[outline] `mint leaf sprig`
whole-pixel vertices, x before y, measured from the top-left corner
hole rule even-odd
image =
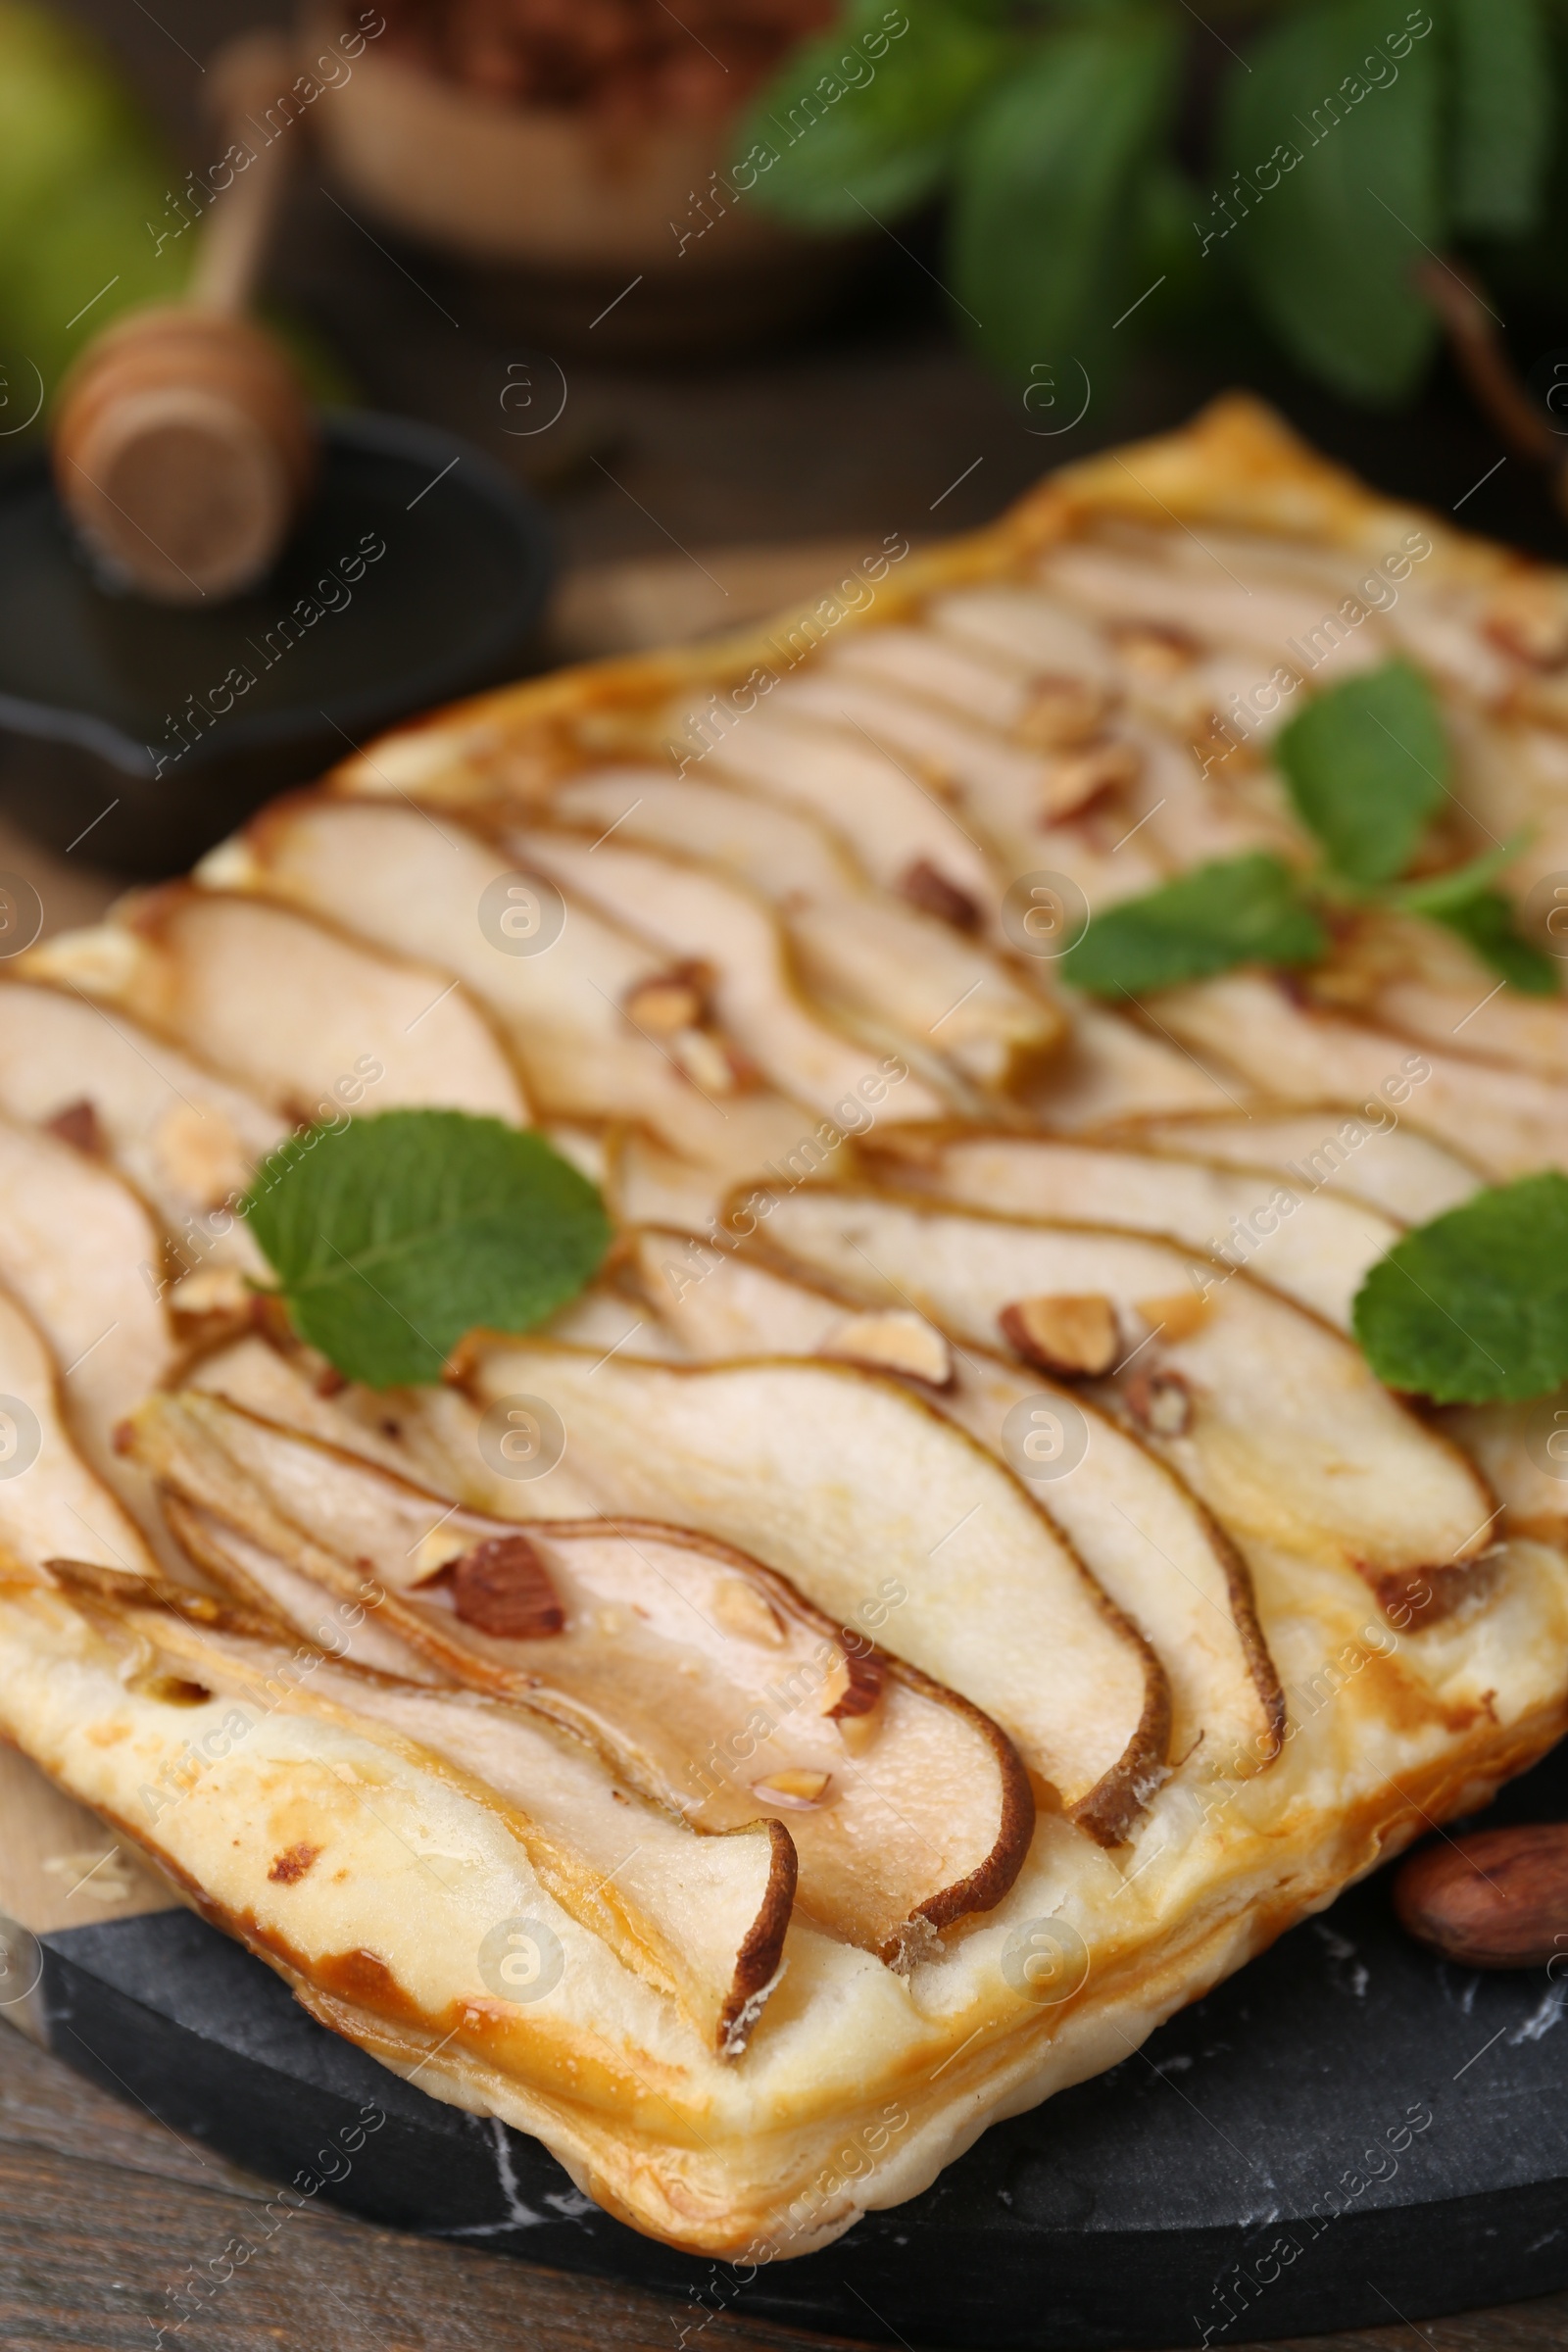
[[[1323,916],[1337,906],[1364,906],[1422,915],[1454,931],[1490,968],[1525,995],[1555,995],[1560,983],[1558,964],[1517,932],[1512,902],[1492,884],[1523,845],[1518,838],[1449,873],[1400,883],[1447,791],[1452,756],[1440,709],[1428,681],[1411,664],[1396,660],[1321,694],[1283,730],[1274,753],[1294,808],[1323,853],[1317,870],[1302,874],[1263,852],[1208,863],[1101,915],[1062,959],[1063,978],[1093,995],[1136,995],[1213,975],[1248,961],[1302,966],[1324,959],[1331,941]]]
[[[1402,1238],[1369,1272],[1353,1304],[1353,1332],[1374,1372],[1386,1385],[1443,1402],[1522,1401],[1551,1393],[1568,1380],[1568,1177],[1552,1170],[1485,1191]]]
[[[477,1324],[511,1332],[526,1331],[579,1293],[597,1272],[612,1239],[612,1225],[596,1188],[539,1134],[459,1111],[411,1108],[355,1118],[342,1127],[318,1126],[290,1138],[263,1163],[238,1208],[278,1279],[278,1291],[296,1330],[347,1378],[376,1389],[437,1382],[456,1344]]]

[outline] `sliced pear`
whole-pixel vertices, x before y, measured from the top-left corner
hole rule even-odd
[[[603,1509],[678,1520],[769,1562],[843,1627],[885,1623],[890,1648],[986,1710],[1080,1824],[1108,1843],[1124,1836],[1160,1776],[1168,1741],[1168,1690],[1153,1655],[1107,1601],[1013,1477],[932,1406],[891,1378],[829,1362],[761,1361],[692,1370],[618,1357],[599,1362],[556,1346],[495,1343],[474,1345],[470,1385],[486,1400],[521,1392],[546,1397],[562,1416],[577,1473],[598,1488]]]
[[[859,631],[825,653],[822,664],[827,673],[849,675],[945,706],[999,732],[1010,734],[1023,722],[1035,698],[1031,677],[1012,661],[995,659],[977,645],[963,645],[956,636],[925,627],[894,624]]]
[[[1117,665],[1112,648],[1101,630],[1065,605],[1035,588],[1008,584],[986,584],[954,589],[933,597],[925,613],[935,628],[990,660],[1006,663],[1027,674],[1071,677],[1109,687],[1116,681]]]
[[[805,715],[826,726],[840,726],[853,740],[868,738],[897,762],[916,761],[926,777],[961,792],[965,806],[995,836],[1011,841],[1035,831],[1049,805],[1047,761],[1038,751],[1021,746],[958,713],[942,710],[933,704],[911,702],[906,693],[873,680],[826,667],[787,683],[775,694],[775,707],[783,716]]]
[[[764,795],[806,808],[846,835],[871,878],[897,893],[923,867],[933,870],[980,913],[990,915],[1001,894],[985,854],[933,789],[873,742],[834,724],[819,724],[806,712],[776,712],[762,706],[730,731],[709,757],[713,766]]]
[[[0,1290],[0,1571],[19,1567],[38,1571],[49,1558],[65,1553],[150,1572],[153,1560],[135,1524],[80,1458],[67,1434],[55,1363],[39,1332],[14,1298]]]
[[[1385,1103],[1325,1102],[1311,1111],[1152,1115],[1109,1127],[1103,1140],[1233,1166],[1273,1168],[1296,1184],[1364,1201],[1404,1224],[1423,1224],[1472,1196],[1484,1180],[1472,1164],[1410,1126],[1396,1123],[1396,1114]]]
[[[286,1331],[274,1327],[267,1338],[251,1333],[202,1353],[189,1367],[186,1385],[226,1397],[265,1419],[273,1420],[381,1464],[474,1509],[507,1517],[518,1503],[518,1484],[491,1467],[480,1447],[480,1414],[466,1396],[448,1386],[375,1392],[343,1382],[328,1364]],[[527,1485],[528,1510],[538,1517],[576,1518],[594,1509],[593,1497],[563,1461]],[[624,1301],[612,1338],[605,1345],[627,1344],[636,1311]]]
[[[897,1045],[917,1070],[990,1091],[1014,1087],[1059,1042],[1066,1026],[1061,1012],[1036,991],[1023,989],[995,956],[935,915],[869,888],[849,851],[805,813],[694,777],[676,781],[656,770],[622,769],[573,779],[556,792],[552,809],[564,821],[592,832],[673,852],[720,867],[770,901],[784,923],[798,968],[808,991],[874,1044]]]
[[[1074,1003],[1069,1043],[1026,1100],[1046,1127],[1071,1133],[1118,1120],[1160,1113],[1243,1110],[1250,1090],[1236,1078],[1224,1083],[1179,1044],[1083,999]]]
[[[161,1678],[177,1679],[202,1699],[218,1692],[363,1734],[380,1754],[425,1768],[434,1761],[460,1793],[498,1815],[522,1846],[541,1883],[568,1914],[605,1941],[626,1967],[680,2003],[708,2044],[726,2057],[738,2057],[778,1976],[795,1885],[793,1840],[780,1823],[757,1820],[719,1837],[698,1834],[621,1784],[595,1751],[537,1717],[467,1691],[423,1690],[302,1650],[256,1622],[170,1586],[80,1572],[62,1560],[55,1574],[88,1621],[121,1642],[137,1685],[157,1690]],[[271,1863],[270,1879],[285,1885],[309,1875],[322,1849],[306,1844],[284,1848]]]
[[[1428,1624],[1475,1588],[1495,1513],[1493,1497],[1458,1451],[1428,1431],[1376,1382],[1354,1345],[1265,1286],[1169,1245],[1093,1229],[952,1211],[844,1188],[822,1187],[748,1202],[775,1247],[864,1298],[915,1308],[961,1343],[994,1347],[1004,1308],[1025,1296],[1103,1294],[1117,1308],[1126,1353],[1116,1374],[1091,1391],[1169,1461],[1239,1543],[1275,1544],[1359,1571],[1387,1608],[1412,1607]]]
[[[1476,1160],[1495,1180],[1553,1166],[1568,1169],[1568,1105],[1560,1089],[1532,1072],[1462,1059],[1349,1018],[1302,1008],[1270,979],[1243,974],[1165,992],[1155,1002],[1160,1029],[1279,1100],[1311,1102],[1356,1096],[1408,1107],[1421,1126],[1441,1143]]]
[[[182,884],[167,886],[133,903],[117,925],[58,938],[29,953],[23,972],[117,1005],[231,1076],[290,1120],[331,1120],[359,1103],[370,1111],[411,1103],[450,1106],[524,1124],[530,1114],[521,1088],[485,1021],[438,968],[377,954],[285,907]]]
[[[558,1119],[644,1119],[678,1152],[741,1172],[791,1147],[802,1133],[803,1110],[764,1091],[744,1091],[719,1038],[698,1031],[707,1053],[703,1066],[683,1064],[676,1045],[633,1024],[625,1005],[635,990],[662,975],[665,959],[575,899],[556,939],[534,955],[507,953],[481,922],[481,900],[516,870],[515,863],[443,812],[438,834],[421,812],[385,803],[304,796],[274,805],[204,864],[203,873],[349,922],[360,935],[383,947],[428,957],[469,987],[500,1026],[540,1107]]]
[[[1323,588],[1313,582],[1292,583],[1254,573],[1249,585],[1217,561],[1205,570],[1171,560],[1174,534],[1165,533],[1163,543],[1122,548],[1080,541],[1054,548],[1038,568],[1043,587],[1111,623],[1143,619],[1218,642],[1255,648],[1272,664],[1282,661],[1288,639],[1310,636],[1324,621]],[[1389,660],[1395,649],[1376,615],[1369,615],[1356,632],[1357,668]]]
[[[1284,1183],[1269,1168],[1220,1168],[1193,1159],[1019,1137],[960,1132],[942,1142],[917,1130],[873,1135],[861,1149],[873,1171],[897,1189],[1004,1214],[1073,1220],[1091,1213],[1099,1225],[1166,1236],[1248,1270],[1348,1332],[1355,1296],[1369,1270],[1398,1240],[1402,1227],[1368,1205]]]
[[[809,1282],[779,1252],[724,1250],[672,1231],[639,1234],[634,1266],[649,1301],[694,1358],[710,1360],[750,1353],[843,1355],[846,1331],[878,1320],[913,1324],[945,1351],[949,1374],[937,1392],[941,1409],[1027,1478],[1032,1439],[1048,1464],[1073,1431],[1085,1431],[1083,1458],[1065,1475],[1033,1481],[1041,1503],[1066,1534],[1100,1585],[1152,1643],[1169,1677],[1173,1705],[1171,1753],[1184,1758],[1202,1741],[1202,1771],[1247,1773],[1270,1762],[1280,1749],[1286,1704],[1257,1616],[1249,1574],[1235,1546],[1170,1469],[1092,1402],[977,1348],[950,1350],[935,1328],[905,1309],[856,1315],[854,1291],[833,1292]],[[930,1347],[909,1355],[917,1377],[931,1362]]]
[[[890,1959],[963,1914],[992,1908],[1011,1884],[1028,1848],[1034,1806],[1023,1768],[996,1725],[950,1691],[881,1655],[863,1635],[842,1634],[784,1581],[734,1551],[672,1528],[636,1522],[532,1523],[528,1527],[455,1509],[381,1469],[202,1395],[152,1400],[137,1419],[137,1447],[165,1485],[176,1528],[194,1539],[200,1563],[249,1598],[259,1592],[318,1642],[328,1594],[355,1642],[369,1582],[376,1630],[452,1679],[525,1703],[591,1742],[648,1796],[708,1829],[736,1830],[763,1815],[787,1814],[802,1859],[801,1901],[827,1927]]]
[[[1531,998],[1497,985],[1496,975],[1452,934],[1434,923],[1387,918],[1365,925],[1366,938],[1314,977],[1314,992],[1331,1009],[1343,1004],[1397,1033],[1450,1054],[1505,1063],[1557,1082],[1568,1076],[1568,1004],[1561,996]]]
[[[117,1426],[167,1374],[175,1353],[170,1321],[159,1296],[163,1280],[163,1243],[139,1201],[116,1175],[78,1151],[40,1131],[0,1121],[0,1279],[28,1314],[47,1344],[57,1364],[70,1430],[91,1467],[146,1526],[151,1502],[143,1480],[116,1449]]]
[[[68,991],[13,981],[0,996],[0,1110],[17,1121],[42,1125],[105,1158],[157,1208],[181,1256],[198,1267],[206,1260],[260,1275],[264,1265],[246,1227],[230,1213],[230,1201],[247,1186],[254,1166],[284,1139],[289,1129],[277,1115],[123,1016]]]
[[[692,862],[613,841],[598,842],[532,827],[514,838],[519,857],[580,902],[586,902],[670,958],[701,959],[718,1025],[777,1089],[829,1118],[856,1104],[865,1086],[879,1082],[875,1060],[805,1004],[795,991],[776,918],[763,901],[740,886]],[[911,1117],[939,1115],[945,1099],[912,1076],[906,1081],[900,1102]]]

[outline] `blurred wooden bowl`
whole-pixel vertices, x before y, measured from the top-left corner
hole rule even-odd
[[[612,132],[573,111],[525,109],[495,101],[418,72],[369,45],[311,120],[324,158],[349,198],[409,237],[470,265],[484,288],[487,309],[512,329],[600,358],[699,356],[764,341],[823,315],[859,270],[867,246],[859,238],[807,238],[724,192],[733,152],[733,121],[673,121]],[[334,16],[308,19],[311,43],[329,41],[340,27]]]

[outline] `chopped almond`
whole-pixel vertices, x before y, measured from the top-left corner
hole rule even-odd
[[[1007,1342],[1025,1360],[1052,1374],[1096,1377],[1107,1371],[1115,1360],[1120,1345],[1115,1313],[1111,1300],[1102,1294],[1038,1296],[1013,1302],[1003,1308],[998,1321]]]
[[[739,1080],[734,1062],[721,1042],[704,1029],[691,1027],[678,1029],[669,1040],[670,1050],[685,1076],[704,1094],[711,1097],[731,1095],[738,1090]]]
[[[69,1102],[45,1122],[46,1129],[60,1140],[88,1155],[100,1157],[105,1154],[105,1139],[95,1106],[90,1099],[83,1097]]]
[[[1172,1370],[1141,1371],[1126,1384],[1125,1401],[1132,1416],[1152,1435],[1163,1438],[1177,1438],[1187,1433],[1192,1419],[1192,1391],[1181,1374]]]
[[[1128,665],[1152,679],[1169,679],[1195,662],[1200,650],[1198,641],[1179,629],[1150,621],[1136,621],[1111,627],[1110,633],[1119,653]]]
[[[521,1534],[487,1539],[452,1562],[448,1571],[455,1612],[460,1620],[496,1639],[530,1640],[562,1633],[565,1615],[549,1575],[534,1545]]]
[[[1110,706],[1110,697],[1102,689],[1075,677],[1052,674],[1037,679],[1031,701],[1013,730],[1017,739],[1036,748],[1051,749],[1081,743],[1100,729]]]
[[[687,963],[668,972],[648,977],[629,990],[624,1001],[625,1012],[634,1025],[656,1037],[671,1038],[685,1029],[698,1027],[708,1015],[708,991],[696,967]]]
[[[180,1279],[170,1294],[171,1301],[178,1313],[189,1316],[225,1315],[244,1315],[248,1310],[251,1293],[243,1275],[236,1267],[220,1265],[198,1268]]]
[[[1049,825],[1075,814],[1107,793],[1127,788],[1138,780],[1142,760],[1133,744],[1108,738],[1049,762],[1042,799],[1041,824]]]
[[[868,1751],[879,1737],[882,1727],[882,1712],[878,1709],[866,1714],[856,1716],[836,1716],[832,1718],[840,1738],[849,1753],[858,1758]]]
[[[770,1647],[780,1647],[787,1639],[779,1615],[765,1594],[742,1577],[736,1575],[719,1585],[713,1596],[714,1613],[726,1631],[745,1641]]]
[[[876,1709],[882,1695],[883,1676],[881,1665],[873,1655],[839,1653],[829,1674],[822,1697],[821,1713],[836,1721],[863,1717]]]
[[[831,1776],[825,1772],[797,1768],[788,1768],[752,1784],[753,1793],[763,1801],[794,1810],[813,1809],[825,1801],[831,1785]]]
[[[1210,1302],[1194,1291],[1184,1291],[1137,1300],[1135,1304],[1140,1315],[1168,1341],[1174,1343],[1192,1336],[1208,1321],[1211,1311]]]
[[[1502,585],[1492,597],[1484,623],[1485,633],[1497,647],[1517,660],[1541,668],[1555,668],[1568,660],[1568,601],[1555,574],[1529,571]]]
[[[819,1345],[818,1354],[906,1376],[941,1391],[951,1387],[954,1377],[952,1350],[946,1338],[921,1316],[910,1310],[900,1309],[850,1316],[836,1326]]]
[[[940,919],[960,932],[974,932],[979,926],[982,912],[973,898],[942,872],[929,860],[922,858],[911,862],[899,880],[900,894],[909,905]]]
[[[171,1108],[156,1130],[155,1149],[168,1174],[181,1191],[207,1207],[216,1207],[245,1190],[250,1181],[251,1165],[235,1131],[223,1114],[210,1105],[205,1108],[182,1102]]]

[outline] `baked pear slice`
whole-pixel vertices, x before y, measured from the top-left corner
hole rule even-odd
[[[367,1461],[250,1416],[211,1395],[153,1398],[135,1421],[137,1450],[163,1483],[173,1523],[208,1571],[241,1592],[257,1587],[316,1641],[328,1594],[357,1641],[369,1580],[375,1629],[453,1681],[523,1703],[588,1741],[651,1800],[705,1830],[739,1830],[764,1816],[787,1821],[799,1851],[801,1904],[833,1932],[891,1960],[919,1954],[937,1930],[1001,1901],[1024,1861],[1035,1816],[1027,1775],[1004,1735],[975,1707],[879,1651],[860,1626],[840,1629],[779,1577],[726,1546],[669,1526],[630,1521],[518,1524],[462,1510]]]
[[[900,896],[918,886],[921,875],[936,874],[975,923],[993,921],[1002,893],[984,851],[937,795],[862,733],[818,721],[807,712],[774,710],[763,705],[731,729],[707,757],[713,770],[733,777],[763,796],[806,809],[846,836],[872,880]]]
[[[706,1004],[678,1004],[683,983],[664,957],[577,899],[568,902],[541,877],[519,876],[516,861],[444,812],[438,823],[409,806],[307,794],[272,804],[247,830],[211,854],[198,870],[205,885],[257,892],[343,923],[381,949],[423,957],[471,990],[500,1029],[542,1114],[558,1119],[641,1120],[678,1153],[741,1173],[799,1141],[805,1113],[757,1084],[737,1047],[715,1024]],[[529,923],[546,944],[528,953]]]
[[[601,842],[532,827],[508,837],[521,860],[647,944],[670,972],[685,975],[685,994],[698,1017],[710,1016],[776,1089],[828,1118],[878,1076],[873,1056],[800,1000],[789,968],[787,948],[774,913],[755,893],[692,861],[611,840]],[[938,1116],[953,1100],[911,1075],[900,1100],[910,1117]],[[682,984],[677,980],[662,993],[677,1010]],[[652,1003],[660,989],[657,981],[639,992]],[[635,988],[628,1003],[635,1019],[640,998]]]
[[[1025,1098],[1026,1105],[1046,1131],[1067,1134],[1091,1133],[1110,1123],[1143,1116],[1239,1112],[1245,1116],[1249,1088],[1235,1077],[1223,1084],[1184,1048],[1089,1000],[1075,1001],[1067,1044]]]
[[[401,1767],[435,1772],[456,1793],[494,1816],[520,1845],[540,1884],[569,1916],[607,1944],[623,1966],[677,2002],[708,2045],[731,2060],[740,2055],[779,1976],[795,1883],[793,1843],[781,1824],[757,1820],[724,1836],[705,1836],[645,1801],[618,1780],[593,1749],[535,1716],[468,1691],[418,1690],[301,1646],[284,1626],[171,1586],[61,1560],[50,1565],[56,1583],[116,1657],[122,1680],[132,1694],[172,1698],[198,1737],[204,1713],[237,1701],[225,1740],[210,1741],[205,1754],[220,1757],[246,1745],[258,1711],[364,1740],[370,1751],[348,1766],[362,1782],[398,1781]],[[363,1862],[348,1844],[307,1836],[291,1842],[277,1825],[287,1814],[236,1805],[232,1823],[242,1844],[277,1831],[269,1876],[274,1886],[300,1886],[317,1870],[353,1870]],[[180,1801],[178,1782],[151,1787],[157,1814]],[[437,1853],[427,1867],[441,1878],[463,1867]]]
[[[1190,1158],[1012,1135],[892,1129],[868,1137],[860,1152],[872,1175],[906,1193],[1031,1219],[1076,1219],[1088,1208],[1100,1225],[1165,1236],[1247,1269],[1347,1332],[1354,1299],[1370,1268],[1397,1242],[1403,1227],[1364,1203],[1316,1193],[1307,1185],[1287,1183],[1267,1167],[1220,1167]]]
[[[884,1627],[888,1648],[985,1711],[1073,1820],[1105,1844],[1122,1840],[1162,1776],[1169,1746],[1169,1685],[1152,1651],[1096,1584],[1015,1477],[965,1433],[900,1382],[849,1363],[776,1358],[687,1368],[617,1356],[604,1361],[543,1341],[467,1343],[467,1385],[487,1403],[523,1395],[546,1400],[562,1418],[573,1466],[610,1513],[655,1517],[700,1530],[776,1568],[842,1629]]]
[[[1310,1103],[1349,1097],[1385,1098],[1404,1104],[1422,1127],[1443,1145],[1475,1160],[1494,1181],[1539,1171],[1543,1165],[1568,1169],[1568,1102],[1561,1088],[1536,1072],[1463,1058],[1340,1014],[1302,1007],[1270,978],[1242,973],[1164,992],[1155,1000],[1160,1029],[1221,1069],[1234,1070],[1274,1100]]]
[[[1061,1376],[1068,1367],[1182,1477],[1240,1544],[1270,1544],[1360,1573],[1386,1608],[1429,1624],[1478,1588],[1495,1515],[1494,1500],[1469,1462],[1381,1387],[1350,1341],[1265,1285],[1174,1246],[1084,1225],[1049,1224],[949,1209],[850,1188],[824,1186],[748,1198],[747,1207],[777,1247],[826,1280],[890,1307],[914,1308],[964,1346],[1008,1346],[1019,1359]]]
[[[44,1562],[64,1551],[149,1574],[154,1564],[137,1525],[83,1462],[67,1432],[56,1365],[42,1337],[15,1298],[0,1290],[0,1460],[9,1474],[0,1482],[0,1557],[7,1569],[41,1573]]]
[[[1098,1140],[1117,1146],[1171,1152],[1223,1165],[1272,1168],[1296,1184],[1364,1201],[1404,1224],[1423,1224],[1471,1197],[1484,1181],[1476,1167],[1450,1149],[1402,1122],[1391,1105],[1377,1100],[1366,1103],[1326,1102],[1312,1109],[1148,1116],[1108,1127]]]
[[[907,1379],[1023,1478],[1115,1604],[1150,1642],[1169,1678],[1172,1699],[1171,1753],[1185,1759],[1202,1742],[1201,1770],[1247,1774],[1280,1753],[1286,1702],[1257,1614],[1249,1572],[1236,1547],[1171,1469],[1090,1399],[978,1348],[958,1347],[907,1308],[890,1309],[815,1284],[766,1244],[729,1250],[677,1231],[643,1231],[629,1266],[662,1323],[697,1361],[766,1352],[860,1361]]]
[[[600,840],[607,835],[709,863],[769,900],[783,924],[803,982],[815,999],[872,1044],[899,1049],[920,1075],[987,1094],[1010,1091],[1058,1046],[1067,1025],[1060,1010],[1037,991],[1023,989],[998,957],[942,916],[869,888],[851,851],[806,813],[693,777],[678,780],[654,769],[623,768],[577,776],[557,788],[552,804],[554,817]],[[932,906],[946,905],[939,890],[927,889]]]
[[[377,953],[300,913],[246,898],[172,883],[122,906],[113,924],[49,940],[18,961],[20,972],[120,1007],[236,1081],[288,1120],[307,1123],[340,1117],[355,1104],[377,1110],[408,1104],[453,1107],[524,1125],[531,1115],[522,1088],[489,1026],[440,969]]]
[[[21,982],[6,983],[0,998],[0,1110],[15,1121],[44,1126],[90,1156],[105,1158],[154,1207],[197,1280],[176,1303],[203,1309],[213,1298],[209,1266],[228,1268],[228,1298],[243,1298],[239,1273],[263,1273],[263,1261],[243,1223],[232,1216],[230,1203],[246,1187],[256,1164],[283,1141],[289,1129],[279,1115],[126,1018],[74,993]]]
[[[0,1281],[27,1313],[55,1359],[68,1428],[92,1469],[146,1527],[153,1512],[145,1479],[116,1450],[115,1432],[122,1420],[169,1374],[175,1352],[171,1321],[160,1299],[164,1243],[140,1201],[111,1170],[46,1132],[0,1120]]]

